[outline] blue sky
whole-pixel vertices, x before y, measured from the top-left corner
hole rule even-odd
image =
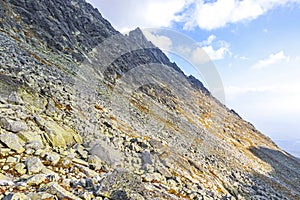
[[[222,80],[226,98],[225,104],[237,111],[243,118],[252,123],[265,134],[269,136],[280,146],[289,152],[300,157],[300,50],[300,0],[244,0],[240,1],[229,0],[128,0],[89,0],[115,28],[121,32],[125,32],[137,28],[160,28],[164,27],[181,33],[189,37],[205,51],[214,64]],[[147,32],[147,37],[160,47],[188,73],[194,73],[189,65],[168,52],[176,42],[166,35],[161,35],[157,32]],[[197,55],[195,50],[190,49],[190,55]],[[190,56],[191,60],[195,58]]]

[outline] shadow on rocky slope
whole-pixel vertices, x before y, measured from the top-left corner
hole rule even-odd
[[[272,187],[282,191],[289,191],[284,194],[292,199],[299,199],[300,189],[300,171],[299,167],[300,161],[299,159],[285,152],[271,149],[263,147],[256,148],[249,148],[250,151],[257,157],[268,164],[274,169],[269,175],[270,176],[260,175],[257,176],[263,176],[260,178],[268,184],[273,186]],[[282,188],[285,186],[286,188]]]

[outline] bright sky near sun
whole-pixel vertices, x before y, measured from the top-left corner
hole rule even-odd
[[[184,34],[192,38],[208,55],[215,65],[221,77],[224,86],[227,106],[237,111],[243,118],[252,123],[265,134],[269,136],[280,146],[300,158],[300,32],[300,0],[175,0],[87,0],[99,10],[104,17],[110,21],[115,28],[121,32],[132,30],[137,27],[144,28],[155,28],[166,27]],[[155,45],[168,49],[175,42],[166,36],[152,35]],[[189,73],[188,69],[178,63],[185,72]],[[197,53],[196,50],[190,54]]]

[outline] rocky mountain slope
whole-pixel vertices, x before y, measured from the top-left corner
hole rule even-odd
[[[228,109],[212,97],[199,81],[192,77],[188,77],[157,48],[145,39],[141,31],[137,29],[124,36],[120,34],[101,15],[96,9],[82,0],[0,0],[0,199],[300,199],[300,161],[277,147],[271,140],[258,131],[249,123],[240,118],[235,112]]]

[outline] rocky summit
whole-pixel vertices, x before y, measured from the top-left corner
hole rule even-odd
[[[201,82],[193,77],[186,76],[175,63],[170,62],[164,53],[145,38],[139,28],[123,36],[89,4],[82,0],[0,0],[0,7],[0,199],[8,200],[13,199],[112,199],[116,200],[137,199],[224,199],[300,199],[300,161],[279,148],[271,140],[214,98]]]

